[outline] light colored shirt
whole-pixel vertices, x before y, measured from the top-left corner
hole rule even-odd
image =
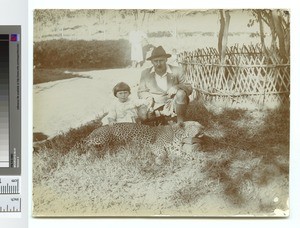
[[[165,104],[169,98],[167,92],[161,89],[156,81],[155,76],[155,72],[154,67],[149,67],[142,71],[138,91],[138,97],[145,99],[154,99],[154,109],[155,109]],[[167,83],[168,89],[175,86],[179,89],[184,90],[188,96],[192,93],[192,87],[190,83],[186,83],[185,76],[184,76],[182,68],[174,66],[167,64]]]
[[[155,79],[157,83],[157,84],[163,91],[167,91],[168,90],[167,81],[167,73],[172,73],[171,69],[170,69],[169,65],[167,65],[166,72],[165,74],[161,76],[156,73],[153,66],[152,70],[151,68],[151,73],[154,72],[155,74]]]
[[[162,90],[167,91],[167,73],[165,73],[165,74],[161,76],[155,73],[155,77],[157,84]]]

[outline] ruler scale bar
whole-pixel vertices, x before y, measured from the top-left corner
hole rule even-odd
[[[21,212],[21,194],[19,186],[21,180],[21,176],[7,176],[3,177],[0,177],[0,214],[3,213],[9,213],[12,215],[10,216],[15,216],[14,212],[18,212],[17,213]]]
[[[16,176],[9,176],[0,178],[0,195],[7,194],[20,194],[19,181],[20,183],[20,177]]]
[[[4,195],[0,195],[0,212],[21,212],[21,208],[22,204],[21,201],[21,197],[15,197],[11,195],[10,196]]]

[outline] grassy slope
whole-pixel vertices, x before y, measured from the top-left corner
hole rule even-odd
[[[190,160],[179,157],[172,159],[166,159],[162,167],[154,163],[155,158],[148,147],[142,148],[137,146],[120,148],[116,151],[107,152],[105,156],[100,158],[97,151],[91,151],[80,155],[75,152],[66,153],[68,149],[93,129],[85,126],[78,129],[73,129],[52,143],[51,149],[45,148],[38,153],[34,154],[33,160],[34,172],[34,189],[33,193],[34,207],[34,216],[52,216],[139,215],[236,215],[273,215],[276,209],[287,210],[286,202],[288,198],[289,150],[289,108],[285,107],[271,111],[224,110],[222,114],[213,114],[209,112],[201,105],[191,104],[188,111],[189,119],[197,120],[206,126],[206,132],[208,136],[202,143],[202,149],[192,154]]]

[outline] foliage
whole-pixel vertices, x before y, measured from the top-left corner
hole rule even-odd
[[[265,54],[270,57],[274,64],[275,63],[282,61],[285,63],[289,62],[290,56],[290,16],[289,11],[285,10],[274,10],[266,9],[262,10],[258,9],[256,10],[252,10],[252,13],[255,19],[250,19],[247,26],[250,27],[254,25],[254,23],[258,23],[260,28],[260,33],[261,43],[264,49]],[[264,39],[265,35],[265,25],[270,29],[272,39],[270,47],[266,47]]]
[[[127,40],[117,40],[95,41],[85,41],[81,40],[75,41],[71,41],[62,39],[60,40],[56,40],[36,42],[34,45],[34,64],[36,68],[78,68],[82,69],[87,68],[96,68],[101,69],[127,67],[130,61],[130,47]]]
[[[147,34],[149,38],[154,37],[170,37],[173,35],[168,31],[158,31],[156,32],[152,32]]]

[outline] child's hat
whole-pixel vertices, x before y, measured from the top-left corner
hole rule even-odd
[[[128,91],[130,94],[130,89],[129,85],[123,82],[119,82],[121,83],[116,84],[113,89],[114,96],[116,96],[116,93],[120,91]]]

